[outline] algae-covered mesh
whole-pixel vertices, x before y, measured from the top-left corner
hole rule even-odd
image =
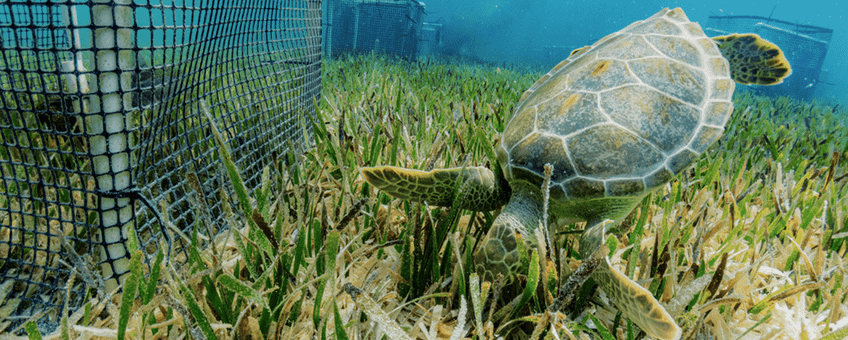
[[[422,30],[425,7],[423,3],[413,0],[326,0],[325,5],[325,15],[327,19],[324,24],[325,53],[336,56],[359,53],[370,53],[375,52],[396,55],[409,60],[415,60],[419,54],[419,42],[422,38]]]
[[[204,102],[225,139],[249,189],[258,186],[262,171],[310,142],[312,121],[321,90],[321,1],[102,0],[82,2],[0,1],[0,172],[0,304],[4,305],[0,332],[8,332],[32,317],[44,332],[57,327],[66,296],[71,313],[96,292],[98,285],[111,290],[128,271],[128,231],[135,230],[148,262],[160,249],[177,265],[186,259],[194,228],[202,235],[211,236],[228,225],[221,197],[229,197],[230,187],[200,102]],[[208,237],[197,237],[201,245]],[[72,271],[77,273],[69,286]]]

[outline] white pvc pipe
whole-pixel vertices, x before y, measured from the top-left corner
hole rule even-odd
[[[93,60],[86,64],[82,53],[76,53],[74,60],[65,60],[60,62],[61,71],[68,74],[63,75],[65,93],[78,95],[82,99],[74,101],[72,109],[85,120],[85,134],[89,136],[89,152],[93,158],[92,166],[97,186],[102,191],[119,192],[132,188],[130,175],[132,164],[129,156],[132,141],[128,137],[128,132],[136,128],[127,110],[134,100],[129,96],[124,96],[123,91],[131,86],[130,77],[121,77],[121,70],[132,70],[135,66],[133,48],[133,13],[131,0],[94,0],[95,4],[90,9],[91,21],[94,26],[93,42],[96,51]],[[100,219],[103,241],[108,245],[101,254],[104,259],[108,258],[115,268],[107,264],[103,266],[103,276],[108,278],[116,274],[120,276],[127,275],[129,262],[126,246],[126,224],[130,222],[134,213],[130,198],[120,198],[100,197]],[[64,6],[60,11],[63,22],[70,30],[76,49],[90,48],[83,45],[85,31],[80,28],[82,19],[77,6]],[[106,282],[107,289],[111,290],[118,285],[119,281],[112,279]],[[86,65],[92,65],[98,72],[99,76],[95,78],[94,70],[87,69]],[[119,54],[118,49],[124,49],[130,53]],[[119,55],[125,58],[119,61]]]

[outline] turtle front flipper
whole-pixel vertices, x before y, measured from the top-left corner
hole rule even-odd
[[[732,34],[712,38],[718,45],[722,55],[727,59],[730,65],[731,78],[738,83],[742,84],[765,85],[774,85],[779,84],[792,73],[790,65],[779,47],[755,34]]]
[[[477,211],[488,211],[496,209],[506,203],[509,198],[509,188],[502,179],[486,167],[463,167],[425,171],[389,166],[377,166],[361,168],[361,174],[365,180],[379,189],[397,198],[427,203],[436,206],[451,206],[460,195],[459,208]]]
[[[591,276],[599,286],[610,298],[623,315],[631,320],[650,336],[665,340],[679,340],[683,332],[671,316],[665,309],[654,297],[652,293],[611,266],[609,258],[605,257],[604,261],[592,272]],[[588,256],[604,242],[605,224],[599,222],[585,232],[580,241],[581,255]]]

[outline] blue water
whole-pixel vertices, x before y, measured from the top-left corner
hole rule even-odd
[[[834,31],[823,66],[822,81],[816,86],[816,98],[824,102],[848,104],[848,21],[847,4],[834,1],[770,1],[750,0],[670,1],[644,0],[625,2],[621,1],[503,0],[425,0],[426,12],[425,22],[443,23],[442,44],[455,53],[491,62],[522,63],[532,59],[533,51],[541,46],[561,46],[566,50],[590,44],[608,34],[617,31],[634,21],[644,19],[654,14],[664,7],[681,7],[690,19],[704,26],[711,15],[750,15],[773,18],[794,23],[824,27]]]
[[[566,57],[572,49],[590,44],[608,34],[617,31],[634,21],[645,19],[664,7],[681,7],[691,20],[706,25],[709,16],[740,15],[752,15],[777,19],[794,23],[824,27],[834,30],[814,97],[824,102],[848,105],[848,19],[845,12],[846,5],[837,2],[811,1],[773,1],[747,0],[674,1],[642,0],[629,2],[581,0],[568,1],[554,0],[426,0],[425,22],[435,22],[443,24],[441,53],[457,54],[485,61],[503,63],[530,63],[550,67]],[[200,36],[207,36],[208,32],[193,30],[167,30],[142,28],[135,36],[135,43],[141,47],[158,47],[179,45]],[[135,13],[136,24],[143,27],[169,25],[191,25],[208,19],[203,11],[179,11],[177,15],[169,14],[164,21],[161,10],[139,8]],[[10,24],[45,26],[44,22],[18,21],[30,16],[19,11],[25,6],[11,4],[0,6],[0,36],[8,42],[14,41],[14,31],[8,28]],[[215,0],[133,0],[138,5],[193,5],[201,7]],[[78,25],[89,25],[91,20],[88,4],[81,0],[73,0],[68,2],[77,14]],[[257,22],[244,17],[243,11],[235,11],[223,17],[236,16],[230,30],[239,31]],[[91,30],[83,28],[80,43],[83,48],[91,48]],[[34,6],[33,13],[47,11],[46,6]],[[221,39],[215,43],[225,46],[232,45],[232,41]],[[546,60],[539,60],[540,49],[550,57]],[[249,36],[252,40],[262,41],[265,36]],[[248,4],[249,0],[232,2],[236,5]],[[11,13],[16,13],[17,19],[13,19]]]

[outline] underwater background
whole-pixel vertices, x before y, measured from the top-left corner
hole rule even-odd
[[[363,39],[364,53],[331,54],[321,33],[345,31],[345,22],[319,10],[321,1],[132,0],[132,6],[107,6],[95,1],[32,0],[0,3],[0,91],[5,102],[0,118],[0,292],[0,338],[9,333],[57,332],[64,314],[74,314],[61,330],[73,339],[93,331],[133,338],[175,337],[202,332],[206,338],[330,338],[393,339],[441,339],[501,334],[510,339],[537,339],[550,322],[554,331],[599,339],[640,339],[640,330],[588,283],[560,321],[543,319],[558,289],[585,258],[580,256],[578,238],[587,225],[573,222],[557,231],[549,257],[525,252],[520,262],[524,283],[508,287],[478,280],[472,255],[498,212],[469,213],[458,206],[437,208],[391,197],[365,182],[359,169],[384,164],[420,169],[474,166],[497,167],[494,151],[525,90],[568,53],[668,7],[681,7],[690,19],[707,28],[710,18],[748,15],[779,20],[808,34],[811,26],[826,28],[829,51],[814,85],[816,103],[755,95],[736,87],[735,108],[722,137],[674,180],[644,198],[607,242],[613,262],[657,297],[689,338],[746,339],[845,339],[848,335],[848,259],[848,127],[843,6],[808,2],[690,2],[507,1],[429,0],[421,17],[395,16],[405,22],[438,24],[440,38],[436,47],[412,57],[385,53],[391,40]],[[72,91],[67,101],[41,96],[50,89],[18,85],[41,83],[43,70],[33,66],[35,39],[26,39],[65,21],[76,26],[64,57],[76,62],[60,70]],[[118,55],[109,28],[113,14],[136,30],[130,55]],[[334,1],[360,4],[360,29],[392,22],[372,1]],[[115,197],[138,195],[119,211],[137,214],[124,237],[115,232]],[[140,154],[134,183],[124,182],[124,192],[89,190],[117,182],[132,154]],[[140,110],[131,100],[136,88],[124,86],[130,97],[115,96],[118,70],[131,77],[138,72]],[[94,264],[66,260],[65,237],[84,255],[94,254]],[[109,276],[125,276],[121,301],[106,296]],[[387,0],[385,6],[397,9],[400,2],[420,7],[415,0]],[[779,45],[793,55],[812,54],[791,44]],[[175,248],[163,225],[174,225]],[[49,316],[29,323],[26,317],[46,312]],[[96,228],[112,230],[101,242]],[[66,263],[87,276],[80,281]],[[396,41],[413,37],[392,31]],[[342,46],[353,34],[333,41]]]
[[[681,7],[692,21],[706,27],[709,16],[748,15],[777,19],[802,25],[811,25],[831,29],[833,32],[814,97],[819,101],[830,104],[848,104],[848,68],[845,64],[848,59],[848,18],[845,11],[846,5],[835,1],[749,1],[727,0],[703,1],[626,1],[496,0],[427,0],[424,21],[443,24],[440,53],[453,54],[494,63],[538,64],[535,51],[545,46],[563,46],[566,51],[591,44],[610,33],[615,32],[633,22],[645,19],[664,7]],[[558,60],[551,63],[542,67],[553,67]]]

